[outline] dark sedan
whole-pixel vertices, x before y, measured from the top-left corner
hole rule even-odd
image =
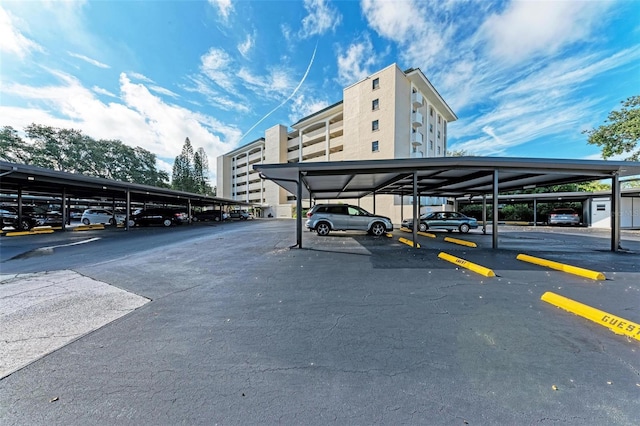
[[[186,210],[170,208],[150,208],[138,210],[130,217],[129,226],[137,226],[160,225],[167,227],[174,225],[178,225],[188,221],[189,216]]]
[[[419,219],[418,230],[422,232],[432,229],[438,230],[443,229],[449,232],[456,230],[462,233],[467,233],[471,229],[477,229],[478,225],[477,220],[458,212],[434,212],[423,214]],[[413,218],[403,220],[402,226],[413,230]]]

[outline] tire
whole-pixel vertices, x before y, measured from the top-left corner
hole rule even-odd
[[[221,221],[220,220],[220,217],[216,216],[215,218],[214,216],[214,221],[217,222]]]
[[[379,222],[374,222],[371,227],[370,229],[370,233],[375,236],[379,236],[383,235],[386,231],[386,229],[383,223]]]
[[[169,218],[164,218],[162,224],[166,227],[170,227],[173,223],[171,219]]]
[[[28,231],[32,227],[29,221],[23,219],[19,225],[19,230],[26,231]]]
[[[316,229],[317,235],[322,236],[327,236],[330,232],[331,229],[329,223],[325,222],[321,222],[316,225]]]
[[[90,225],[90,220],[87,218],[83,218],[82,221],[83,224],[86,225]]]
[[[418,228],[420,232],[426,232],[428,229],[428,227],[426,223],[424,223],[420,222]]]
[[[468,224],[464,223],[459,226],[459,232],[465,234],[469,232],[470,228]]]
[[[130,219],[128,223],[129,227],[135,227],[136,223],[133,219]]]
[[[116,222],[114,218],[110,218],[108,222],[110,224],[108,225],[115,226],[116,224]]]

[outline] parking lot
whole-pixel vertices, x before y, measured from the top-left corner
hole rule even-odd
[[[13,424],[501,424],[561,423],[568,424],[636,424],[640,414],[640,342],[540,300],[544,293],[553,292],[639,324],[640,320],[640,233],[623,231],[620,253],[610,252],[610,233],[585,228],[501,227],[499,250],[491,249],[492,236],[476,230],[464,235],[434,231],[435,237],[419,236],[419,251],[399,241],[412,235],[395,229],[390,237],[336,232],[324,237],[305,231],[303,249],[290,249],[295,241],[295,221],[267,219],[212,226],[201,224],[170,229],[134,230],[132,234],[172,232],[172,240],[104,261],[71,266],[77,274],[150,300],[122,317],[84,335],[0,380],[0,424]],[[521,253],[602,272],[607,280],[595,280],[518,260]],[[495,271],[495,277],[487,277],[438,257],[443,252]],[[23,260],[2,258],[1,268],[14,271]],[[445,241],[448,236],[476,243],[476,248]],[[71,257],[73,248],[55,249],[51,256]],[[89,231],[88,238],[102,231]]]

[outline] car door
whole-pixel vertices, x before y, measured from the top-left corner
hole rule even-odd
[[[368,228],[369,217],[360,209],[354,206],[347,206],[348,220],[348,229],[355,230],[367,230]]]
[[[439,229],[445,229],[446,227],[446,217],[444,212],[438,212],[434,214],[434,217],[432,221],[430,221],[429,226],[430,228]]]
[[[340,206],[332,206],[328,209],[328,213],[329,219],[333,224],[334,229],[343,230],[348,229],[349,225],[349,217],[348,212],[346,206],[338,205]]]

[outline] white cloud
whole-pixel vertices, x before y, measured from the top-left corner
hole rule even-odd
[[[133,79],[139,80],[143,82],[148,82],[150,83],[154,81],[144,75],[136,72],[130,72],[126,74]]]
[[[240,137],[239,129],[220,122],[213,117],[191,111],[176,105],[169,104],[153,94],[143,83],[133,83],[127,75],[122,73],[119,80],[120,95],[117,101],[106,103],[99,100],[94,93],[103,91],[94,87],[93,91],[84,87],[75,77],[56,71],[51,71],[60,80],[60,84],[36,87],[22,84],[8,84],[3,89],[6,93],[18,95],[29,102],[30,106],[24,108],[0,106],[0,113],[6,121],[6,125],[11,125],[15,128],[21,128],[33,122],[40,124],[64,128],[76,128],[97,139],[118,139],[131,146],[140,146],[156,154],[159,158],[172,159],[179,154],[185,138],[189,137],[195,146],[204,148],[209,158],[214,158],[232,149]]]
[[[39,44],[23,35],[14,25],[16,18],[11,15],[0,5],[0,40],[3,40],[0,44],[0,52],[2,52],[15,55],[21,59],[23,59],[34,51],[42,52],[44,50]]]
[[[71,56],[80,59],[97,67],[106,69],[110,68],[110,66],[91,58],[87,57],[87,56],[71,52],[66,52]]]
[[[249,34],[247,34],[247,36],[244,42],[240,43],[237,48],[243,57],[247,58],[250,51],[253,47],[255,43],[255,35]]]
[[[486,19],[479,32],[480,37],[488,43],[488,48],[491,55],[508,63],[513,63],[524,60],[529,60],[535,56],[544,56],[553,55],[563,47],[574,42],[590,39],[594,27],[602,21],[602,15],[610,6],[612,2],[604,1],[594,1],[590,2],[576,1],[514,1],[500,14],[493,14]]]
[[[345,51],[339,51],[337,56],[338,68],[338,81],[344,86],[350,85],[361,80],[371,74],[375,70],[373,69],[378,63],[371,40],[367,36],[363,41],[350,44]]]
[[[215,83],[225,90],[230,91],[234,90],[232,81],[233,71],[231,68],[232,59],[224,50],[211,47],[207,53],[201,56],[201,64],[200,68],[202,73]]]
[[[105,95],[113,98],[117,98],[117,96],[111,92],[103,88],[97,86],[93,86],[91,90],[95,93]]]
[[[309,14],[302,20],[302,28],[299,36],[304,39],[317,35],[321,35],[329,30],[333,30],[340,24],[342,17],[338,10],[330,6],[327,0],[304,0],[304,6]]]
[[[233,5],[231,0],[209,0],[209,3],[214,7],[219,10],[220,14],[224,21],[227,21],[230,15],[233,10]]]
[[[163,95],[168,96],[175,98],[179,98],[179,95],[175,93],[168,89],[155,85],[149,85],[148,88],[152,91]]]
[[[238,72],[237,76],[245,87],[261,96],[276,99],[281,99],[287,96],[296,84],[290,77],[291,73],[290,69],[275,68],[271,70],[264,76],[258,76],[253,74],[246,68],[241,68]]]
[[[303,94],[301,94],[293,98],[289,116],[287,117],[291,123],[295,123],[305,117],[323,109],[330,105],[327,100],[313,98]]]
[[[419,33],[423,23],[422,17],[424,14],[419,9],[419,5],[417,1],[398,1],[376,0],[362,0],[361,5],[362,11],[368,21],[370,26],[381,36],[399,43],[404,43],[412,39],[414,34]]]

